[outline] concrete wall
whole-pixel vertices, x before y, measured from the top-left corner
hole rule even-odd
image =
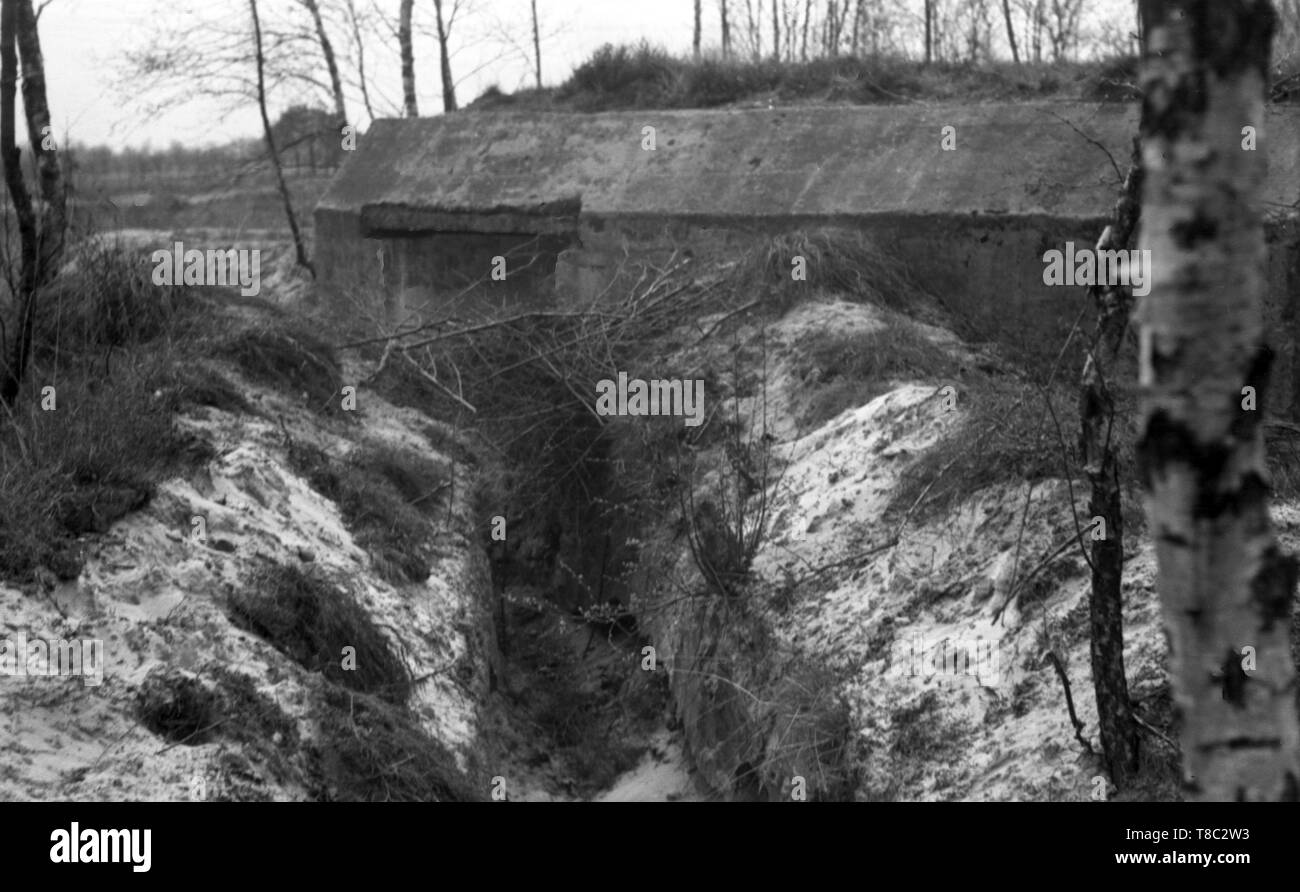
[[[404,320],[454,314],[470,318],[506,306],[541,306],[553,296],[557,257],[574,242],[564,235],[386,230],[365,232],[359,215],[317,210],[315,217],[317,230],[316,266],[323,291],[337,312],[359,313],[363,304],[391,325]],[[491,278],[495,257],[505,257],[506,278],[503,282]],[[483,286],[467,293],[467,285],[483,279]]]
[[[1030,352],[1058,344],[1086,301],[1081,289],[1044,287],[1042,254],[1069,241],[1090,247],[1107,220],[1119,185],[1114,163],[1124,168],[1139,110],[1126,104],[1049,104],[855,107],[702,111],[649,111],[591,115],[509,112],[456,114],[427,119],[376,121],[315,212],[322,279],[329,283],[378,266],[379,247],[392,251],[401,275],[386,274],[385,287],[453,288],[458,275],[531,235],[546,240],[535,277],[516,284],[542,288],[554,281],[560,300],[589,299],[607,285],[626,243],[650,250],[673,238],[688,245],[704,233],[728,233],[737,238],[831,225],[857,227],[908,264],[915,279],[978,332],[999,332],[999,339]],[[1300,335],[1293,298],[1297,284],[1295,207],[1300,203],[1300,109],[1277,106],[1259,124],[1259,146],[1270,164],[1262,210],[1271,209],[1268,322],[1282,364],[1275,371],[1274,411],[1289,407],[1300,390],[1300,365],[1292,361]],[[408,292],[390,308],[402,312],[419,299]],[[655,151],[643,150],[645,127],[654,127]],[[943,151],[943,133],[951,126],[956,150]]]

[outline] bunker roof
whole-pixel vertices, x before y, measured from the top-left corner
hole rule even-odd
[[[1116,168],[1127,169],[1130,142],[1138,127],[1138,107],[1129,104],[1057,103],[792,107],[768,109],[645,111],[592,114],[541,112],[462,112],[428,118],[376,120],[318,205],[318,210],[359,214],[365,234],[425,231],[512,232],[564,231],[575,227],[579,216],[771,221],[775,218],[848,218],[884,215],[1008,215],[1094,220],[1109,215],[1119,184]],[[1300,203],[1300,109],[1272,105],[1258,126],[1258,145],[1270,162],[1264,197],[1272,208]]]

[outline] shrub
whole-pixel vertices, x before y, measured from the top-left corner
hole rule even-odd
[[[45,367],[33,367],[30,379],[33,387],[46,379],[55,382],[55,411],[43,411],[38,394],[27,395],[19,406],[22,413],[0,428],[0,576],[16,580],[30,579],[38,567],[46,567],[64,578],[74,578],[81,568],[72,539],[86,532],[103,532],[120,517],[143,506],[153,494],[157,479],[177,467],[207,460],[211,448],[178,430],[172,418],[172,408],[161,389],[169,384],[169,360],[149,355],[133,363],[123,362],[109,378],[90,366],[48,373]]]
[[[764,296],[781,312],[807,299],[815,290],[897,311],[929,321],[943,321],[937,301],[912,280],[903,262],[862,232],[850,229],[820,228],[815,230],[787,232],[766,238],[742,255],[731,275],[735,286]],[[806,281],[792,279],[792,260],[801,256],[805,262]]]
[[[672,95],[673,84],[679,63],[665,51],[644,41],[635,47],[605,45],[596,50],[588,60],[577,66],[559,91],[561,97],[569,100],[583,110],[597,111],[613,108],[649,108],[666,106],[666,98]]]
[[[958,372],[959,363],[949,352],[937,345],[906,317],[891,315],[883,327],[858,336],[808,337],[798,350],[805,359],[802,367],[795,372],[805,380],[815,376],[816,383],[798,423],[804,429],[815,428],[846,409],[864,405],[902,381],[921,381],[942,382]]]
[[[341,372],[331,348],[309,332],[291,325],[278,325],[244,330],[219,342],[213,351],[216,356],[231,360],[253,381],[301,400],[304,405],[321,414],[341,413]]]
[[[150,265],[141,253],[102,239],[92,239],[82,244],[66,270],[46,288],[38,298],[40,310],[35,319],[33,342],[36,357],[48,358],[62,354],[78,355],[149,342],[159,337],[172,327],[173,317],[188,301],[188,291],[183,288],[159,288],[152,283]]]
[[[948,510],[983,489],[997,484],[1076,476],[1077,463],[1074,445],[1077,434],[1077,417],[1073,414],[1076,394],[1064,385],[1054,385],[1050,393],[1055,420],[1040,390],[1021,378],[1008,375],[988,376],[972,373],[957,389],[957,407],[964,413],[956,428],[923,453],[903,474],[886,511],[909,511],[915,504],[917,519],[924,520]]]
[[[173,742],[193,746],[205,743],[213,737],[218,713],[217,696],[194,675],[161,665],[150,671],[136,693],[135,708],[141,722],[151,731]]]
[[[318,710],[322,743],[318,756],[325,798],[340,801],[385,801],[412,802],[479,801],[487,798],[457,766],[455,757],[440,743],[426,734],[411,711],[370,695],[348,691],[326,683]]]
[[[447,475],[442,467],[411,452],[390,447],[364,448],[344,462],[333,461],[318,448],[294,443],[289,452],[290,464],[319,492],[336,503],[345,524],[359,544],[370,555],[380,576],[393,583],[420,583],[428,577],[432,563],[431,526],[427,516],[437,508],[436,498]]]
[[[387,637],[377,628],[367,613],[344,591],[317,576],[310,575],[293,566],[276,564],[265,568],[229,595],[227,609],[233,623],[269,641],[276,649],[309,671],[319,671],[327,678],[353,690],[376,694],[397,703],[405,701],[411,681],[403,663],[393,652]],[[355,647],[356,668],[344,669],[341,664],[344,647]]]

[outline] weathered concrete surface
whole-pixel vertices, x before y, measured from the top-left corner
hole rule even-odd
[[[488,218],[497,213],[574,216],[578,202],[583,216],[641,215],[726,220],[938,215],[1037,216],[1088,221],[1107,211],[1113,200],[1117,174],[1102,149],[1088,143],[1071,125],[1109,148],[1123,167],[1128,141],[1137,128],[1137,108],[1118,104],[1057,104],[833,107],[764,110],[623,112],[593,115],[532,113],[459,114],[426,119],[377,121],[318,207],[322,210],[367,211],[375,229],[418,227],[420,210],[445,229],[444,211]],[[1300,198],[1300,149],[1293,108],[1273,108],[1263,125],[1260,144],[1270,158],[1269,200],[1289,205]],[[941,147],[942,127],[954,127],[957,148],[948,152]],[[655,151],[642,149],[643,127],[655,127]]]
[[[318,266],[326,283],[379,273],[387,290],[405,295],[388,310],[410,309],[412,292],[484,275],[492,256],[512,247],[528,274],[514,279],[514,289],[556,283],[562,299],[595,295],[608,281],[627,243],[651,250],[673,241],[691,243],[718,231],[740,236],[838,224],[862,230],[909,265],[914,278],[978,331],[1031,351],[1054,349],[1078,313],[1082,289],[1044,287],[1042,253],[1072,240],[1080,247],[1093,244],[1110,213],[1139,117],[1135,105],[1055,102],[1017,105],[832,107],[761,110],[649,111],[589,115],[521,112],[465,113],[426,119],[376,121],[317,207]],[[1274,409],[1285,409],[1300,390],[1300,365],[1289,360],[1300,329],[1293,307],[1296,271],[1295,205],[1300,201],[1300,110],[1278,105],[1256,123],[1259,149],[1268,154],[1269,172],[1261,210],[1270,214],[1269,328],[1282,355]],[[952,127],[955,149],[943,150],[945,127]],[[654,127],[654,151],[643,148],[647,127]],[[531,236],[543,236],[546,245],[526,245]]]

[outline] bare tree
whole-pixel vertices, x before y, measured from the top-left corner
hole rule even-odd
[[[803,0],[803,35],[801,39],[803,45],[800,51],[800,59],[806,62],[809,58],[809,24],[813,19],[813,0]]]
[[[722,54],[724,58],[729,58],[731,45],[728,12],[728,0],[719,0],[721,17],[721,34]]]
[[[376,117],[370,95],[365,63],[365,43],[362,36],[362,31],[359,18],[354,0],[347,0],[347,9],[356,59],[358,83],[365,109],[368,116],[372,120]]]
[[[283,171],[266,104],[265,57],[261,24],[257,0],[249,0],[249,7],[252,20],[254,48],[257,74],[257,101],[263,127],[268,156],[274,171],[294,244],[297,263],[314,276],[315,271],[307,256],[306,250]]]
[[[401,72],[403,92],[403,112],[405,117],[418,117],[418,104],[416,94],[412,30],[413,0],[401,0],[399,15],[399,43],[401,59]]]
[[[444,19],[444,0],[434,0],[440,56],[440,72],[442,83],[443,100],[445,112],[456,111],[458,107],[455,91],[455,83],[452,76],[449,44],[451,27],[459,4],[453,0],[451,15]]]
[[[537,0],[531,0],[532,26],[535,66],[535,81],[537,89],[542,89],[542,69],[540,28],[537,7]],[[695,53],[698,57],[698,41]],[[698,24],[697,26],[697,42],[698,40]],[[697,12],[699,1],[697,0]]]
[[[772,0],[772,60],[779,62],[781,59],[781,35],[780,0]]]
[[[1080,34],[1080,19],[1084,0],[1050,0],[1050,14],[1045,21],[1046,33],[1052,49],[1053,61],[1061,61],[1077,46]]]
[[[28,363],[34,322],[37,261],[37,233],[33,204],[24,179],[15,134],[15,106],[18,69],[15,34],[17,25],[18,0],[4,0],[0,12],[0,147],[7,190],[15,210],[20,236],[20,265],[17,289],[11,286],[17,307],[13,344],[5,343],[5,366],[0,384],[0,398],[6,406],[12,406],[16,400]]]
[[[1020,61],[1015,32],[1010,5],[1010,0],[1002,0],[1002,7],[1004,16],[1006,31],[1013,59],[1014,64],[1019,65]]]
[[[926,64],[932,63],[932,55],[933,43],[932,39],[933,11],[932,6],[933,0],[924,0],[924,6],[925,28],[924,36],[925,44],[924,56]]]
[[[693,43],[693,57],[698,60],[701,55],[702,23],[702,0],[694,0],[694,20]]]
[[[342,80],[333,47],[325,27],[317,0],[299,0],[311,15],[316,34],[330,79],[331,91],[339,129],[347,124],[346,104],[342,84]]]
[[[1027,35],[1027,57],[1036,63],[1042,61],[1043,53],[1043,34],[1046,27],[1046,18],[1045,5],[1048,0],[1016,0],[1017,5],[1024,17],[1025,27],[1022,33]]]
[[[57,275],[67,229],[67,205],[61,166],[57,154],[44,145],[49,135],[50,115],[45,86],[44,64],[37,26],[38,16],[29,0],[4,0],[0,10],[0,160],[3,164],[6,187],[19,227],[19,269],[16,277],[11,273],[9,283],[16,307],[15,330],[10,344],[7,335],[0,339],[4,367],[0,372],[0,402],[9,407],[15,403],[29,364],[39,289]],[[15,122],[17,82],[20,57],[23,77],[22,91],[29,139],[36,165],[39,188],[46,211],[38,215],[23,175],[20,152],[16,145]]]
[[[1180,714],[1185,794],[1199,800],[1300,800],[1300,733],[1295,702],[1296,670],[1289,641],[1298,562],[1280,549],[1271,525],[1262,420],[1271,358],[1263,322],[1267,250],[1259,206],[1266,159],[1262,152],[1241,150],[1241,127],[1263,125],[1274,15],[1269,0],[1142,0],[1147,42],[1140,81],[1146,104],[1142,135],[1146,182],[1140,243],[1160,271],[1139,307],[1143,430],[1138,450],[1145,470],[1146,504],[1159,567],[1157,585],[1170,647],[1170,671],[1175,709]]]
[[[21,67],[22,83],[21,87],[30,149],[34,158],[44,213],[38,219],[38,234],[39,240],[37,285],[43,284],[55,275],[63,251],[68,223],[67,198],[61,166],[56,151],[46,146],[53,130],[47,97],[44,59],[37,24],[40,10],[33,11],[31,0],[20,0],[17,11],[16,43]]]

